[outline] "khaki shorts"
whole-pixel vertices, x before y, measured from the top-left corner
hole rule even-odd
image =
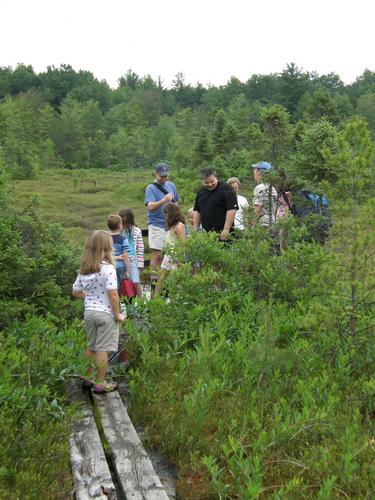
[[[114,318],[113,316],[105,312],[100,311],[86,310],[84,314],[85,327],[87,334],[88,349],[97,352],[109,352],[118,350],[119,328],[118,322]]]
[[[167,236],[167,231],[162,228],[156,226],[150,225],[148,227],[148,234],[149,248],[152,250],[160,250],[162,249]]]

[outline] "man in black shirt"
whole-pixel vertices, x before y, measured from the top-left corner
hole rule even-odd
[[[228,184],[218,181],[215,171],[211,169],[207,169],[202,173],[203,186],[198,192],[196,196],[194,208],[194,227],[197,231],[201,223],[204,231],[214,231],[220,233],[220,240],[227,240],[231,231],[233,230],[233,224],[236,211],[238,208],[237,196],[233,189]]]

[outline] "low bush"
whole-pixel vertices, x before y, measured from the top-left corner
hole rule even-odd
[[[28,315],[23,322],[17,322],[11,327],[4,330],[0,342],[0,417],[2,424],[2,436],[0,450],[0,498],[38,499],[42,491],[44,499],[69,498],[73,489],[70,467],[69,452],[69,439],[72,411],[66,405],[66,382],[69,377],[80,372],[80,361],[84,346],[84,335],[77,323],[68,328],[61,328],[61,324],[56,325],[51,319]]]
[[[276,254],[273,240],[265,230],[255,228],[230,245],[219,245],[214,235],[194,234],[184,249],[191,262],[199,259],[203,265],[200,273],[191,275],[191,263],[184,264],[168,278],[169,304],[159,298],[148,303],[140,331],[134,331],[134,356],[138,364],[132,375],[131,387],[133,416],[144,423],[151,443],[156,444],[178,463],[181,475],[209,475],[212,494],[225,498],[243,498],[299,496],[306,498],[331,498],[339,495],[366,497],[374,490],[373,398],[375,350],[372,339],[374,310],[373,291],[363,289],[356,306],[358,332],[353,335],[350,328],[350,294],[353,284],[342,270],[342,259],[333,248],[304,242],[300,232],[291,222],[289,247]],[[373,275],[374,257],[368,248],[367,275]]]
[[[63,321],[75,317],[75,304],[70,300],[71,288],[71,282],[75,275],[79,260],[79,255],[68,243],[61,226],[57,224],[49,223],[38,215],[37,208],[39,202],[38,198],[34,198],[23,210],[17,210],[10,207],[7,197],[0,191],[0,206],[2,214],[0,225],[0,328],[5,328],[16,320],[25,318],[27,314],[33,313],[42,315],[51,314]]]
[[[73,374],[81,373],[81,355],[83,351],[84,335],[78,323],[74,322],[69,326],[81,306],[70,300],[71,283],[75,276],[78,260],[74,251],[68,244],[60,226],[49,223],[39,217],[36,210],[37,199],[21,211],[12,209],[5,194],[0,189],[0,201],[2,216],[0,223],[0,326],[2,330],[0,340],[0,419],[2,426],[0,453],[0,497],[30,499],[43,497],[48,499],[69,498],[73,489],[71,476],[69,456],[69,437],[72,410],[66,406],[65,381]]]

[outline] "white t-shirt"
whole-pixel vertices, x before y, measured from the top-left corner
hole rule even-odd
[[[73,285],[73,291],[85,291],[85,310],[101,311],[113,315],[112,307],[111,308],[107,291],[110,290],[117,290],[117,277],[115,268],[112,264],[104,263],[101,264],[100,272],[87,275],[79,274]]]
[[[272,186],[271,195],[271,204],[269,198],[269,184],[261,183],[255,187],[254,192],[253,201],[253,205],[261,206],[260,217],[258,221],[260,225],[265,226],[269,226],[270,222],[270,207],[272,212],[271,217],[271,222],[273,225],[276,221],[277,195],[276,189]]]
[[[234,222],[234,227],[237,229],[243,230],[245,229],[243,219],[243,210],[247,208],[249,205],[248,201],[245,197],[241,195],[237,195],[237,199],[239,208],[236,212]]]

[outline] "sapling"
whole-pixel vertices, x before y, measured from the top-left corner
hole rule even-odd
[[[260,120],[262,124],[265,138],[267,143],[268,149],[266,157],[268,157],[272,165],[279,166],[286,157],[286,153],[290,151],[292,140],[292,135],[293,129],[289,122],[290,117],[288,111],[282,106],[278,104],[275,104],[268,107],[263,108],[260,113]]]
[[[346,299],[344,306],[343,316],[346,321],[346,332],[352,340],[361,332],[365,332],[375,327],[374,321],[367,317],[368,308],[373,304],[375,288],[374,255],[374,209],[373,196],[375,184],[375,172],[373,160],[374,149],[366,122],[359,118],[353,118],[346,125],[339,139],[339,152],[334,155],[327,153],[326,156],[331,166],[336,168],[338,180],[334,185],[325,187],[331,191],[334,202],[333,206],[337,216],[333,230],[332,247],[336,250],[338,257],[338,277],[341,289]]]

